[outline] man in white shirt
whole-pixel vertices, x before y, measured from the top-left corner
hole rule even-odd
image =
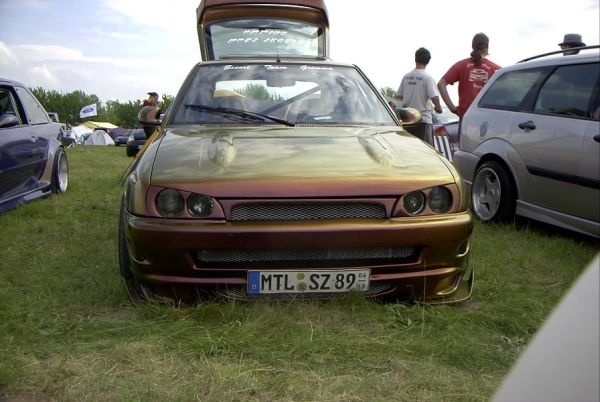
[[[433,146],[433,110],[437,113],[442,113],[439,95],[435,81],[425,70],[431,58],[430,52],[424,48],[419,48],[415,53],[415,61],[416,65],[415,69],[405,75],[395,95],[398,98],[402,100],[402,106],[414,108],[421,113],[422,119],[420,123],[410,127],[404,127],[407,131]],[[434,109],[430,107],[433,102]]]

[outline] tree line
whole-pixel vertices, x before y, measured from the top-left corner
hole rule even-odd
[[[110,100],[103,102],[94,94],[89,95],[82,91],[78,90],[66,93],[55,90],[46,90],[40,87],[30,89],[48,112],[54,112],[58,114],[61,123],[75,126],[80,124],[87,120],[108,122],[120,127],[127,128],[135,128],[139,126],[137,115],[143,104],[143,100],[139,100],[124,102]],[[98,105],[98,115],[83,119],[80,118],[80,111],[83,107],[95,103]],[[173,100],[173,96],[165,94],[161,96],[162,101],[160,107],[164,112],[169,107]]]

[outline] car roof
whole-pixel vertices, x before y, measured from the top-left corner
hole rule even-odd
[[[25,87],[25,85],[17,81],[1,77],[0,78],[0,83],[5,85],[20,86]]]
[[[325,12],[326,17],[326,8],[324,0],[202,0],[197,10],[197,17],[200,17],[205,10],[212,7],[221,6],[230,6],[257,5],[266,5],[293,6],[300,6],[314,8]]]
[[[535,67],[539,67],[561,65],[590,62],[598,62],[600,59],[600,52],[597,50],[593,51],[592,49],[599,49],[598,45],[593,46],[588,46],[580,48],[581,53],[572,55],[563,55],[564,52],[570,50],[561,50],[543,54],[525,59],[513,65],[507,67],[504,69],[521,69]]]
[[[295,57],[282,57],[278,59],[274,57],[256,57],[254,58],[238,58],[214,60],[210,60],[197,63],[198,66],[205,65],[217,65],[240,64],[265,64],[272,65],[283,64],[288,65],[293,64],[297,65],[312,64],[334,67],[334,66],[341,67],[349,67],[354,68],[358,66],[350,63],[339,62],[335,62],[330,59],[301,58]]]

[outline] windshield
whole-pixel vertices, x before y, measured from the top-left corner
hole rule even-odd
[[[213,65],[201,64],[193,70],[185,88],[182,88],[177,100],[173,116],[168,124],[282,124],[272,118],[282,119],[294,125],[396,125],[387,107],[377,96],[372,88],[355,68],[331,65],[315,64],[259,64],[238,63]],[[267,116],[264,120],[256,117],[248,118],[240,115],[239,110]]]
[[[213,59],[219,59],[224,57],[273,55],[315,57],[319,56],[319,42],[324,40],[321,29],[316,26],[304,23],[274,19],[244,19],[219,22],[210,25],[207,32],[212,48]]]

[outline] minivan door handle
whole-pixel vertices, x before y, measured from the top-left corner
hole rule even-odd
[[[598,134],[593,137],[593,138],[595,141],[600,143],[600,134]]]
[[[536,128],[535,123],[534,125],[533,121],[529,120],[530,121],[523,122],[518,125],[519,128],[523,130],[528,131],[535,130]]]

